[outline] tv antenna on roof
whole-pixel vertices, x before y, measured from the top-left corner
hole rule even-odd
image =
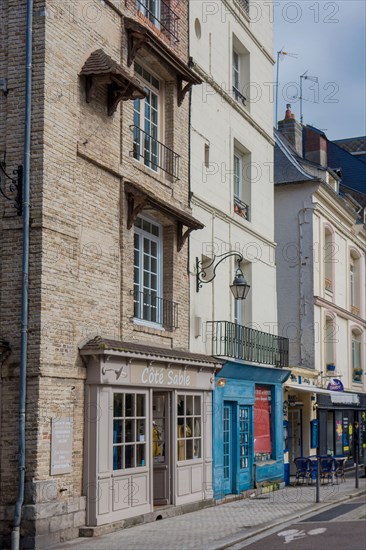
[[[277,65],[276,86],[276,98],[275,119],[275,127],[278,128],[278,98],[279,78],[279,61],[283,59],[285,55],[286,56],[291,57],[297,59],[298,55],[299,54],[287,52],[282,47],[277,53]]]
[[[301,124],[303,124],[303,87],[302,89],[303,80],[308,80],[312,82],[318,83],[318,77],[313,76],[309,76],[307,75],[308,71],[307,69],[301,76],[300,74],[300,120]]]

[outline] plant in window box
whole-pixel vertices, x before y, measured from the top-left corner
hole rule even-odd
[[[331,363],[327,364],[327,370],[331,372],[334,372],[336,368],[336,367],[334,363]]]
[[[362,376],[363,370],[360,368],[354,368],[353,371],[353,380],[359,382],[362,380]]]

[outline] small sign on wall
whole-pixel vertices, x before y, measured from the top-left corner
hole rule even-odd
[[[70,473],[72,472],[72,420],[68,417],[61,418],[53,418],[51,422],[52,429],[51,444],[51,462],[50,475],[56,475]]]

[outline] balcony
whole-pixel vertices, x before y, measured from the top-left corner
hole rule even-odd
[[[325,286],[325,290],[332,293],[333,291],[333,284],[331,279],[325,278],[324,284]]]
[[[212,355],[220,357],[229,357],[255,363],[268,365],[285,368],[289,366],[289,340],[286,338],[259,331],[248,327],[225,321],[211,321],[207,323],[207,335],[212,337]]]
[[[233,91],[233,95],[236,101],[241,102],[245,107],[246,103],[246,99],[235,86],[233,86],[232,91]]]
[[[134,318],[154,324],[167,330],[172,331],[178,328],[178,304],[169,300],[161,298],[151,293],[136,290],[133,291],[134,299]]]
[[[133,150],[131,153],[135,159],[139,160],[142,159],[145,165],[155,171],[159,168],[171,176],[177,181],[179,178],[180,156],[140,128],[134,125],[130,126],[130,127],[133,132]]]
[[[236,196],[234,194],[234,212],[236,213],[243,218],[247,220],[249,220],[249,205],[248,205],[242,201]]]
[[[138,11],[143,15],[159,30],[175,42],[179,42],[178,33],[178,26],[179,18],[175,12],[170,7],[167,3],[162,0],[159,2],[151,2],[148,0],[131,0],[137,7]]]

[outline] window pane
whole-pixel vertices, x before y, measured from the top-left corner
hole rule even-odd
[[[185,414],[185,407],[184,396],[182,395],[178,395],[178,399],[177,412],[178,416],[181,416]]]
[[[114,396],[114,414],[113,412],[114,417],[120,417],[122,416],[123,404],[123,394],[117,393],[115,393]]]
[[[139,394],[137,394],[136,397],[136,416],[142,417],[140,416],[145,416],[145,395]]]
[[[194,399],[194,414],[196,415],[200,415],[201,413],[201,397],[199,396],[195,396]]]
[[[113,470],[118,470],[123,468],[122,461],[122,446],[115,446],[113,449]]]
[[[146,431],[145,428],[145,420],[137,420],[136,422],[137,432],[136,434],[138,443],[139,442],[145,442]]]
[[[186,415],[193,415],[193,396],[186,396]]]
[[[183,440],[178,440],[178,461],[182,461],[185,460],[185,441]]]
[[[187,438],[193,437],[193,420],[191,417],[187,417],[186,420],[185,430],[185,434]]]
[[[192,434],[196,437],[201,435],[201,418],[199,417],[195,417],[194,422],[194,434]]]
[[[136,467],[145,466],[145,444],[139,444],[137,445],[136,446]]]
[[[125,423],[125,441],[128,442],[134,442],[135,440],[135,421],[133,420],[126,420]]]
[[[134,416],[134,394],[126,394],[125,397],[126,402],[125,407],[125,416]]]
[[[123,423],[122,419],[115,419],[113,423],[113,443],[122,443],[123,441]]]
[[[193,459],[193,440],[191,439],[187,440],[186,441],[186,460],[190,460]]]
[[[125,448],[125,468],[134,468],[135,466],[135,449],[134,445],[126,445]]]

